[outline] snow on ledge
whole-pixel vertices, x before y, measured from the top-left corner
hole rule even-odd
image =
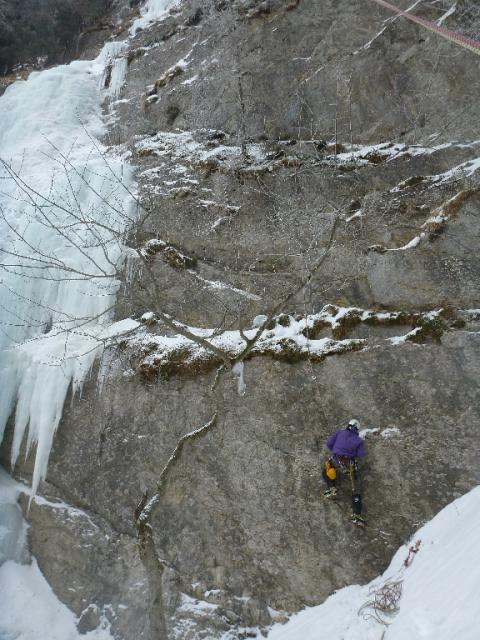
[[[380,144],[368,145],[344,145],[346,151],[332,155],[327,156],[327,160],[342,163],[354,162],[361,165],[366,165],[380,161],[385,161],[390,162],[398,158],[426,155],[430,155],[455,145],[452,143],[446,143],[430,147],[426,147],[421,145],[401,143],[385,142]]]

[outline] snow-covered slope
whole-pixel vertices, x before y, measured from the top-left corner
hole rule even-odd
[[[350,586],[338,591],[319,606],[306,609],[290,619],[286,625],[275,625],[269,635],[269,640],[318,640],[323,637],[333,640],[476,640],[480,637],[477,620],[480,610],[480,486],[450,504],[413,536],[411,543],[399,549],[385,573],[366,586]],[[385,584],[401,580],[401,595],[397,612],[390,614],[379,613],[388,626],[382,624],[375,619],[373,607],[364,607]],[[417,540],[421,541],[418,552],[410,555],[411,563],[407,568],[404,563],[409,554],[409,549]]]
[[[79,633],[76,626],[76,616],[63,604],[58,600],[42,574],[35,560],[30,565],[19,565],[12,561],[6,562],[0,569],[0,591],[2,595],[0,606],[0,640],[112,640],[112,636],[109,631],[107,622],[102,627],[84,634]]]

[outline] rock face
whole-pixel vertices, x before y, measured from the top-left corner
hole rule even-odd
[[[134,247],[145,247],[159,290],[144,293],[142,269],[134,269],[119,305],[118,318],[160,309],[190,326],[234,330],[251,327],[254,317],[278,309],[269,329],[288,326],[331,305],[338,324],[317,326],[309,339],[362,340],[359,348],[319,358],[291,347],[280,354],[252,352],[245,366],[246,393],[238,395],[237,380],[214,361],[191,367],[182,354],[158,355],[152,375],[144,376],[149,339],[170,334],[151,316],[139,342],[126,340],[108,350],[102,370],[103,386],[99,394],[95,380],[67,407],[56,438],[44,491],[50,502],[36,501],[30,512],[30,547],[57,594],[79,615],[83,632],[93,628],[102,613],[108,617],[118,640],[158,637],[155,618],[162,609],[170,638],[243,637],[269,625],[275,616],[318,602],[343,585],[371,579],[385,567],[395,549],[419,523],[480,481],[476,384],[480,343],[478,232],[479,184],[478,62],[475,55],[382,10],[375,3],[338,0],[314,4],[299,0],[242,1],[184,0],[166,19],[137,34],[130,42],[127,73],[111,132],[112,143],[127,145],[137,166],[142,213],[130,240]],[[367,456],[361,470],[367,530],[348,524],[350,483],[343,478],[338,505],[321,500],[322,445],[331,431],[356,416],[366,429]],[[187,438],[175,464],[169,468],[151,524],[157,561],[140,560],[136,547],[135,510],[144,493],[152,494],[180,439],[208,422],[216,412],[217,422],[196,440]],[[471,36],[480,25],[473,0],[463,0],[443,24]],[[451,6],[450,1],[420,9],[425,18],[437,21]],[[78,510],[51,506],[53,497]],[[18,472],[28,478],[29,461]]]

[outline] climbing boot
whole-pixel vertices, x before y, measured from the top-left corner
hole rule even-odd
[[[366,521],[360,514],[352,513],[351,520],[353,523],[359,526],[365,527],[366,525]]]
[[[335,487],[331,487],[327,489],[326,489],[323,495],[324,495],[325,498],[335,498],[337,494],[337,488]]]

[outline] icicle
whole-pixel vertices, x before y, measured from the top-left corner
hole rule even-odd
[[[246,391],[246,386],[244,378],[244,363],[245,362],[241,361],[234,364],[232,368],[232,372],[237,380],[237,384],[238,394],[243,397]]]

